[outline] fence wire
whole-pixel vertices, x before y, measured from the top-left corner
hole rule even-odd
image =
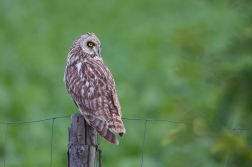
[[[53,155],[53,145],[54,127],[54,123],[56,119],[66,118],[71,116],[72,115],[68,115],[64,116],[59,116],[37,120],[28,121],[20,122],[1,122],[0,120],[0,124],[5,124],[6,126],[5,138],[4,149],[4,167],[6,167],[7,151],[8,133],[9,129],[9,125],[14,124],[25,124],[34,123],[52,120],[51,141],[50,139],[50,167],[52,167]],[[144,158],[145,142],[146,138],[147,124],[148,121],[157,122],[168,122],[173,123],[192,124],[192,125],[195,123],[189,122],[172,120],[158,119],[140,118],[122,118],[123,120],[138,121],[145,121],[144,125],[143,134],[142,150],[141,161],[141,167],[143,166]],[[233,128],[230,130],[237,131],[252,130],[249,128]],[[229,152],[230,148],[228,148],[225,161],[224,167],[226,167],[228,160]],[[184,146],[182,143],[182,161],[184,157]]]

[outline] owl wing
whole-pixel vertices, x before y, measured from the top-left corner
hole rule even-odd
[[[112,143],[117,144],[119,143],[113,133],[118,133],[122,136],[125,131],[123,123],[121,119],[121,110],[116,91],[115,87],[115,83],[111,74],[109,70],[102,61],[87,61],[89,62],[79,63],[70,67],[67,72],[71,76],[68,83],[66,80],[67,89],[69,93],[79,108],[82,114],[86,120],[103,138]]]

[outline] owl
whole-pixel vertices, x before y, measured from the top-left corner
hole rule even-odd
[[[95,129],[98,134],[107,141],[114,144],[118,145],[119,143],[114,133],[118,133],[122,137],[126,131],[123,123],[121,119],[122,114],[116,91],[115,83],[112,75],[110,71],[106,66],[103,61],[101,54],[100,42],[98,38],[92,33],[88,33],[75,40],[70,49],[67,60],[66,67],[64,75],[64,82],[67,90],[69,94],[75,103],[78,108],[80,112],[84,117],[88,124]]]

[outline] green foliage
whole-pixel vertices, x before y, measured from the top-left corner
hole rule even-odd
[[[161,119],[189,122],[188,124],[169,122],[155,122],[147,121],[143,166],[218,166],[224,166],[227,157],[227,165],[231,167],[240,166],[250,166],[252,162],[251,140],[252,114],[252,46],[252,2],[245,0],[203,0],[117,1],[113,0],[105,1],[66,1],[0,0],[0,48],[1,52],[0,71],[0,122],[13,122],[34,120],[77,113],[77,109],[64,88],[63,75],[68,51],[73,41],[81,35],[87,32],[94,32],[99,38],[101,42],[103,59],[113,74],[117,85],[117,90],[123,113],[123,117]],[[9,130],[7,148],[6,166],[50,166],[50,148],[52,120],[38,123],[17,125],[9,125]],[[99,139],[103,153],[103,166],[141,166],[142,146],[144,131],[144,121],[124,120],[127,132],[124,138],[120,139],[120,146],[115,146]],[[70,123],[70,118],[55,119],[55,125],[53,141],[53,166],[67,166],[67,157],[68,127]],[[0,125],[0,162],[3,162],[6,125]],[[234,128],[247,128],[250,130],[231,130]]]

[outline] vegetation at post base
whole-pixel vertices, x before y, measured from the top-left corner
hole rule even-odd
[[[68,51],[74,40],[87,32],[93,32],[97,35],[101,42],[103,60],[112,72],[115,80],[124,118],[145,118],[171,121],[165,122],[147,121],[144,139],[145,120],[123,120],[127,131],[119,146],[112,145],[99,138],[100,146],[103,152],[103,166],[137,167],[141,165],[142,155],[143,154],[143,167],[164,166],[188,166],[221,167],[225,165],[232,167],[240,166],[249,167],[252,163],[252,137],[251,133],[252,117],[252,2],[247,0],[199,0],[121,1],[110,0],[105,2],[97,1],[38,1],[28,0],[24,1],[2,0],[0,4],[0,106],[0,122],[18,122],[42,119],[73,114],[79,112],[64,87],[63,76]],[[52,148],[52,166],[67,166],[67,155],[68,129],[71,121],[70,117],[54,119],[54,131],[51,149],[52,120],[25,124],[9,124],[8,129],[8,139],[6,145],[5,163],[7,167],[22,166],[50,166],[51,152]],[[0,124],[0,161],[3,165],[6,128],[6,124]]]

